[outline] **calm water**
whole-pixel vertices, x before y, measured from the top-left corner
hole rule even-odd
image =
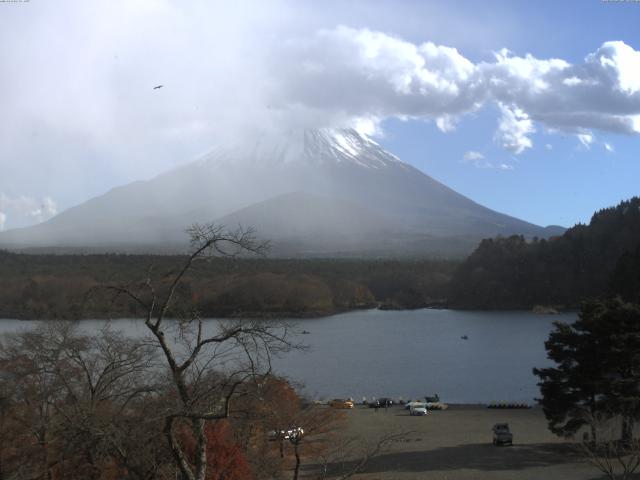
[[[522,312],[482,312],[426,309],[413,311],[360,311],[316,319],[307,319],[299,321],[299,328],[311,332],[299,338],[311,348],[305,352],[295,352],[275,361],[275,371],[303,385],[305,392],[314,398],[349,397],[359,400],[364,396],[422,397],[437,392],[444,401],[455,403],[467,403],[499,401],[530,402],[539,394],[531,368],[549,365],[543,346],[554,321],[574,321],[575,314],[548,316]],[[111,323],[133,335],[143,334],[145,330],[142,322],[133,320],[116,320]],[[13,320],[0,320],[0,333],[15,330],[33,323]],[[84,321],[84,328],[99,328],[103,321]]]

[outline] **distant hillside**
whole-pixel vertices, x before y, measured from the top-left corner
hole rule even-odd
[[[205,317],[257,316],[300,317],[326,315],[348,310],[381,306],[385,308],[418,308],[443,301],[455,264],[449,261],[397,260],[306,259],[302,260],[268,259],[231,259],[219,258],[211,262],[197,262],[178,292],[178,306],[184,303],[189,308],[196,308]],[[153,264],[153,278],[159,282],[158,289],[167,288],[162,279],[184,262],[187,257],[162,255],[26,255],[0,251],[0,318],[31,319],[133,317],[143,314],[135,303],[121,297],[115,304],[112,293],[95,287],[107,284],[117,284],[143,281]]]
[[[530,308],[537,304],[574,307],[584,298],[608,293],[621,294],[627,297],[640,296],[633,286],[640,286],[640,270],[632,265],[640,266],[640,198],[635,197],[614,207],[601,210],[594,214],[589,225],[578,224],[559,237],[529,241],[520,236],[484,240],[468,259],[460,265],[453,278],[450,296],[450,305],[468,308]]]

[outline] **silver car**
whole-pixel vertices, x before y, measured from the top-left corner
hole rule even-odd
[[[492,427],[493,435],[493,445],[513,445],[513,435],[510,431],[508,423],[497,423]]]
[[[415,402],[411,402],[411,405],[409,411],[411,416],[423,416],[428,414],[427,406],[426,403]]]

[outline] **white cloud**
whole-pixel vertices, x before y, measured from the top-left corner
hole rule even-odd
[[[44,197],[37,208],[33,209],[29,214],[38,221],[43,221],[48,219],[56,215],[57,211],[57,207],[54,201],[49,197]]]
[[[606,42],[595,52],[588,55],[582,64],[571,64],[559,59],[539,60],[529,56],[513,58],[498,57],[498,62],[479,66],[487,75],[501,79],[496,83],[490,83],[492,98],[515,105],[527,113],[532,120],[541,123],[549,129],[577,134],[592,129],[630,134],[640,133],[640,122],[634,119],[640,110],[640,91],[637,87],[640,82],[640,53],[622,42]]]
[[[4,230],[7,217],[7,215],[3,212],[0,211],[0,231],[2,231]]]
[[[583,81],[577,77],[574,76],[569,78],[565,78],[562,82],[564,85],[571,86],[579,85],[584,82]]]
[[[531,55],[517,56],[505,49],[496,53],[494,62],[472,63],[455,49],[430,43],[416,44],[379,32],[342,26],[332,30],[323,30],[310,38],[290,43],[270,66],[277,80],[278,108],[285,109],[295,106],[326,113],[314,117],[329,122],[349,122],[350,116],[366,117],[371,115],[380,120],[391,117],[432,119],[443,133],[453,131],[460,117],[476,110],[488,102],[498,103],[501,113],[495,139],[503,148],[518,154],[533,146],[532,136],[537,122],[550,130],[583,135],[586,130],[601,130],[633,134],[640,133],[640,53],[622,42],[606,42],[580,64],[572,64],[559,58],[539,59]],[[323,68],[299,68],[306,61]]]
[[[332,125],[336,122],[349,123],[351,117],[402,118],[423,118],[435,120],[439,129],[446,132],[454,129],[457,116],[477,109],[484,100],[482,86],[476,82],[477,67],[455,49],[430,43],[415,44],[381,32],[339,26],[331,30],[322,30],[310,37],[286,42],[282,49],[268,59],[268,76],[274,79],[271,104],[280,111],[291,113],[293,108],[305,107],[307,117],[312,112],[321,112],[314,118]],[[313,64],[314,68],[305,68],[306,64]]]
[[[439,130],[441,130],[444,134],[455,130],[456,126],[456,120],[454,117],[447,115],[436,118],[436,124]]]
[[[599,64],[602,69],[624,94],[634,94],[640,91],[640,53],[621,41],[611,41],[604,43],[598,52],[587,57],[587,61],[595,64]]]
[[[582,144],[584,148],[589,149],[590,149],[594,141],[594,138],[592,134],[588,133],[580,133],[582,134],[577,134],[577,137],[581,144]]]
[[[607,152],[614,153],[615,151],[615,150],[614,146],[606,142],[602,144],[604,145],[603,146]]]
[[[496,54],[496,63],[483,63],[479,66],[490,79],[495,79],[491,84],[496,96],[514,96],[525,94],[543,94],[549,90],[551,84],[550,79],[555,73],[564,71],[569,67],[568,63],[561,59],[540,60],[528,54],[524,57],[513,56],[508,50],[504,49]]]
[[[545,145],[546,150],[550,150],[549,151],[553,149],[553,145],[548,143],[546,144]]]
[[[0,192],[0,213],[2,213],[2,226],[7,225],[7,221],[10,215],[12,221],[22,224],[26,221],[29,223],[46,221],[57,213],[57,206],[53,199],[49,197],[45,197],[39,200],[31,196],[23,195],[13,197]]]
[[[488,160],[486,158],[482,153],[475,151],[468,151],[464,153],[461,163],[468,164],[474,166],[475,168],[486,169],[513,170],[514,168],[513,166],[505,163],[495,164]]]
[[[481,153],[476,151],[468,151],[464,153],[463,159],[466,161],[471,161],[482,160],[486,157]]]
[[[529,135],[536,132],[532,121],[526,113],[517,107],[504,105],[500,103],[501,118],[495,136],[495,140],[505,149],[513,152],[518,155],[533,145]]]
[[[482,153],[475,151],[467,151],[463,156],[461,163],[469,164],[476,168],[487,169],[494,168],[494,165],[489,161],[488,161]]]

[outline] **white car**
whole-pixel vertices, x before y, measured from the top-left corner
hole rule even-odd
[[[413,400],[411,401],[410,401],[405,404],[405,408],[406,410],[410,410],[413,405],[419,405],[424,404],[426,403],[420,400]]]
[[[272,430],[267,433],[268,440],[273,441],[283,439],[287,439],[292,440],[290,439],[300,438],[304,436],[304,432],[303,428],[299,427],[293,427],[287,430]]]
[[[426,403],[414,402],[413,401],[410,407],[409,411],[411,416],[420,416],[427,415],[428,413],[427,407]]]

